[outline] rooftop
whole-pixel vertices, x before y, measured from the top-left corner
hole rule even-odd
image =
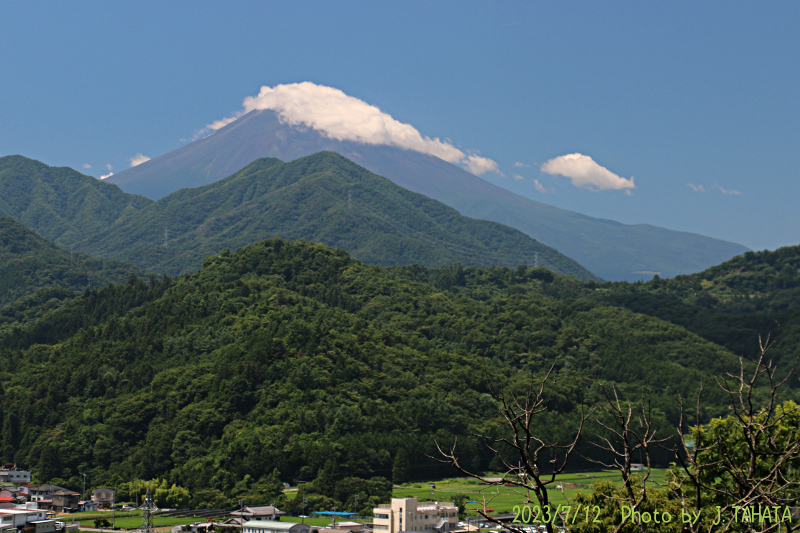
[[[310,526],[304,524],[300,524],[292,522],[287,522],[267,520],[251,520],[244,523],[242,527],[250,527],[265,528],[273,530],[284,530],[288,531],[292,526],[307,526],[310,530]]]

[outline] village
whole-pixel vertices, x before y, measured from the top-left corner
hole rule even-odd
[[[403,532],[438,533],[453,533],[477,531],[483,528],[495,528],[497,524],[483,523],[483,517],[476,517],[473,523],[459,521],[459,508],[451,502],[419,501],[415,498],[392,498],[391,503],[383,504],[374,509],[372,517],[357,517],[355,513],[332,510],[313,513],[311,517],[303,515],[291,517],[273,505],[243,506],[233,510],[203,510],[193,511],[157,509],[148,495],[137,508],[129,505],[117,507],[115,490],[103,487],[93,489],[89,498],[84,498],[85,492],[81,493],[52,484],[37,485],[32,483],[31,472],[12,464],[0,466],[0,533],[42,533],[86,531],[111,531],[115,529],[133,529],[144,532],[170,530],[169,526],[153,526],[153,516],[171,516],[187,523],[171,526],[172,533],[221,531],[228,533],[395,533]],[[140,511],[142,518],[141,524],[133,528],[114,527],[113,518],[117,511]],[[95,520],[86,523],[69,518],[88,511],[108,511],[110,518]],[[317,525],[321,517],[331,522],[323,526]],[[508,516],[499,516],[506,521]]]

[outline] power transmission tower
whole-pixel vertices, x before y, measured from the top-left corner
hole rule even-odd
[[[165,226],[164,235],[164,248],[167,249],[168,247],[168,230]]]
[[[539,264],[538,257],[538,252],[535,252],[535,264],[534,266],[538,268]]]
[[[348,190],[348,209],[352,209],[352,191],[350,190]]]
[[[154,533],[155,529],[153,523],[153,514],[157,509],[151,497],[150,491],[150,487],[148,487],[145,500],[142,506],[142,524],[136,532],[143,533]]]

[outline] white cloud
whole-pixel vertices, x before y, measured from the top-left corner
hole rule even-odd
[[[104,180],[115,174],[112,172],[107,173],[109,174],[101,175],[100,178],[102,180]]]
[[[107,164],[104,166],[108,169],[107,170],[111,171],[113,168],[111,164]]]
[[[90,164],[86,163],[82,165],[82,168],[86,169],[90,169],[93,167]]]
[[[234,121],[238,118],[244,113],[240,112],[231,117],[220,119],[213,122],[207,125],[206,128],[210,129],[215,131],[220,129]]]
[[[518,168],[526,167],[530,166],[520,162],[515,162],[513,165],[513,167]]]
[[[732,195],[740,195],[741,193],[740,191],[736,190],[727,190],[720,186],[718,186],[718,189],[723,193],[721,194]]]
[[[520,181],[524,179],[523,176],[522,176],[518,174],[514,174],[513,176],[516,181]]]
[[[688,185],[693,191],[702,193],[706,192],[703,185],[702,184],[694,185],[690,183]]]
[[[493,160],[472,154],[468,156],[460,162],[465,164],[469,171],[474,174],[479,175],[488,172],[494,172],[503,176],[503,173],[499,171],[498,164]]]
[[[398,121],[378,108],[354,97],[348,96],[341,90],[308,82],[279,85],[273,87],[263,86],[257,96],[246,97],[243,102],[244,109],[227,118],[218,120],[206,126],[206,130],[218,130],[251,110],[273,110],[283,123],[311,128],[330,138],[342,141],[351,141],[366,144],[393,146],[435,156],[449,162],[463,165],[475,174],[490,172],[500,173],[497,163],[489,159],[472,154],[467,154],[446,141],[421,135],[413,126]]]
[[[599,190],[615,189],[614,190],[635,188],[633,177],[626,179],[617,175],[596,163],[590,156],[575,153],[554,158],[544,163],[541,167],[542,172],[553,175],[558,174],[569,178],[575,187]]]
[[[143,163],[150,160],[151,158],[140,153],[139,153],[134,156],[130,158],[129,157],[130,167],[134,167]]]
[[[534,186],[538,192],[545,194],[549,192],[551,192],[539,182],[538,179],[534,179]]]

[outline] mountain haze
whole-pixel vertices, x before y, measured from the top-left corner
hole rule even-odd
[[[445,203],[466,216],[494,221],[514,227],[577,261],[602,278],[613,280],[637,280],[644,276],[639,272],[658,272],[663,278],[699,271],[748,251],[744,246],[691,233],[674,231],[646,224],[628,225],[609,220],[590,217],[531,200],[494,185],[458,167],[433,156],[383,145],[369,145],[328,138],[311,129],[294,127],[282,123],[273,111],[251,111],[213,134],[166,154],[114,175],[109,180],[120,185],[124,190],[157,199],[183,187],[194,187],[216,181],[242,168],[259,157],[275,157],[288,161],[324,150],[335,151],[373,172],[386,177],[405,188]]]
[[[295,239],[309,239],[348,250],[356,258],[383,265],[420,264],[430,267],[459,262],[474,266],[537,264],[584,279],[596,279],[593,274],[571,259],[512,228],[493,222],[469,219],[441,203],[406,190],[335,153],[327,151],[286,163],[274,158],[257,160],[232,176],[202,187],[179,190],[157,201],[123,193],[116,185],[100,182],[70,169],[54,169],[24,158],[0,158],[0,177],[14,175],[13,185],[0,189],[0,193],[11,200],[7,215],[27,221],[31,228],[59,242],[97,256],[129,261],[151,271],[175,274],[196,270],[205,257],[225,248],[236,248],[273,236]],[[61,203],[51,200],[51,191],[59,180],[71,186],[62,186],[62,194],[74,196],[76,205],[67,210]],[[100,199],[112,198],[103,205],[103,217],[77,216],[83,204],[98,204]],[[43,192],[19,198],[16,191],[31,189]],[[33,217],[30,212],[52,212],[53,216]],[[31,184],[25,184],[24,173],[32,175]],[[78,195],[73,189],[92,193]]]

